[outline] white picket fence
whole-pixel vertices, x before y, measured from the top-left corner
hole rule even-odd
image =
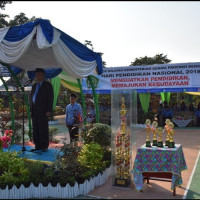
[[[0,199],[18,199],[39,198],[72,198],[76,197],[80,195],[85,195],[89,193],[90,191],[94,190],[95,187],[103,185],[111,174],[111,166],[104,171],[102,175],[100,173],[95,177],[90,179],[89,181],[87,180],[82,184],[78,184],[76,181],[75,184],[72,188],[68,183],[65,187],[61,187],[59,183],[58,183],[56,187],[53,187],[49,182],[48,186],[44,187],[41,183],[36,187],[35,187],[32,182],[31,185],[27,188],[25,188],[23,184],[19,189],[14,185],[12,189],[8,189],[8,185],[4,190],[0,189]]]

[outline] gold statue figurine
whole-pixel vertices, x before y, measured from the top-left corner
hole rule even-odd
[[[123,177],[124,179],[128,179],[129,175],[129,169],[124,169],[123,173]]]
[[[170,145],[169,144],[170,130],[169,123],[171,122],[170,119],[166,119],[165,124],[166,124],[164,128],[165,131],[166,129],[167,135],[165,145],[166,146]]]
[[[152,125],[153,139],[153,146],[157,146],[157,134],[156,136],[157,132],[157,128],[158,124],[157,121],[153,121]]]
[[[147,133],[146,143],[146,147],[151,147],[150,137],[151,127],[151,122],[148,118],[145,123],[146,125],[145,129]]]
[[[127,112],[125,104],[125,99],[123,96],[121,100],[122,102],[120,113],[123,117],[125,116]]]
[[[176,147],[175,146],[174,140],[173,137],[175,133],[174,126],[174,125],[171,121],[169,124],[170,131],[169,138],[169,146],[167,147],[172,148]]]
[[[122,167],[118,167],[117,169],[117,173],[115,174],[117,174],[117,178],[120,178],[122,174]]]
[[[160,147],[163,147],[163,143],[162,138],[163,129],[164,128],[160,127],[158,129],[157,127],[158,137],[158,145],[156,146]]]
[[[124,135],[126,134],[126,124],[124,120],[121,124],[121,134]]]

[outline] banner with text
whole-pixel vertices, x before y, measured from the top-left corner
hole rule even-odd
[[[190,63],[168,64],[149,65],[143,66],[136,66],[120,67],[116,67],[104,68],[104,71],[102,75],[93,75],[93,80],[96,87],[96,93],[110,93],[111,90],[121,90],[132,89],[137,90],[138,93],[167,92],[200,92],[200,62],[197,63]],[[92,93],[91,87],[89,81],[84,77],[82,84],[84,93]]]

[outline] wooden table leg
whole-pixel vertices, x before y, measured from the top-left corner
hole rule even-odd
[[[176,188],[174,188],[173,192],[173,196],[176,196]]]

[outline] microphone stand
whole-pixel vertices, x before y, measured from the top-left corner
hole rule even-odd
[[[23,95],[23,117],[22,115],[23,119],[23,130],[22,134],[23,138],[22,136],[23,140],[22,152],[24,156],[25,152],[26,151],[34,153],[41,154],[40,152],[30,151],[26,149],[25,144],[25,121],[24,123],[25,119],[24,121],[25,117],[24,106],[25,102],[24,95],[24,88],[29,85],[29,84],[33,82],[32,78],[30,81],[28,81],[26,85],[23,85],[21,89],[22,89]],[[16,93],[18,90],[16,90],[16,91],[9,95],[8,97],[9,97]]]

